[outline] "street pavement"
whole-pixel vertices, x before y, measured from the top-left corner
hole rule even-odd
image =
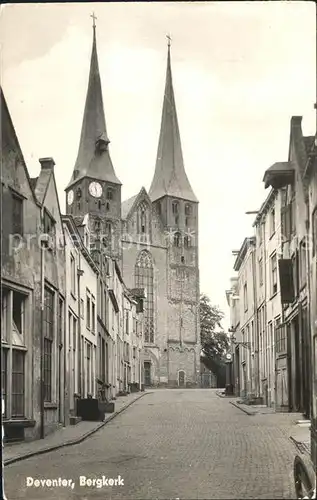
[[[232,405],[228,399],[218,397],[215,390],[204,389],[188,390],[177,389],[173,390],[158,389],[137,401],[125,411],[80,444],[61,449],[5,466],[5,489],[8,500],[25,499],[117,500],[166,499],[294,499],[292,472],[293,462],[296,450],[289,438],[295,420],[291,414],[261,414],[251,417]],[[49,480],[55,480],[54,486],[50,485]],[[35,480],[39,481],[35,487]]]

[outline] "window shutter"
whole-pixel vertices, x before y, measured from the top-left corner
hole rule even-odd
[[[278,263],[279,271],[280,284],[281,296],[281,304],[288,304],[293,302],[295,298],[294,288],[293,267],[291,259],[279,259]]]

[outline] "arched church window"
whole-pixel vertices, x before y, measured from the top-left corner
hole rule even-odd
[[[181,240],[181,236],[179,232],[176,232],[174,235],[174,246],[176,247],[180,247]]]
[[[148,251],[144,250],[138,256],[135,267],[135,284],[136,288],[144,289],[146,297],[144,301],[144,326],[145,342],[150,343],[154,343],[154,268],[152,256]]]
[[[101,207],[101,202],[102,201],[98,200],[98,208],[100,211]]]
[[[109,211],[110,209],[110,205],[108,201],[106,204],[106,210]]]
[[[107,221],[109,222],[106,222],[106,234],[108,237],[111,236],[112,230],[112,226],[111,222]]]
[[[179,213],[179,203],[177,201],[173,201],[175,202],[172,202],[172,212],[175,216],[176,215]]]
[[[190,246],[191,241],[190,243],[190,238],[187,234],[184,238],[184,246],[185,248],[189,248],[191,245]]]
[[[191,205],[187,203],[185,206],[185,215],[189,216],[192,215],[192,207]]]
[[[141,203],[138,208],[138,215],[137,220],[138,218],[138,232],[139,234],[143,234],[148,232],[147,221],[147,204],[145,203]]]
[[[107,188],[106,194],[106,198],[109,200],[113,200],[113,189],[111,188]]]
[[[81,188],[77,188],[76,193],[77,200],[78,199],[80,199],[82,195],[82,191]]]

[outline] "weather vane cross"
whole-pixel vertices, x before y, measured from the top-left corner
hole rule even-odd
[[[166,37],[168,40],[168,47],[172,46],[171,45],[172,38],[171,38],[170,34],[167,34]]]
[[[97,20],[97,16],[96,18],[94,11],[90,17],[93,19],[93,28],[97,27],[96,26],[95,21]]]

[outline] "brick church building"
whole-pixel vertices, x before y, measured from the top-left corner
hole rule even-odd
[[[121,197],[121,184],[111,160],[108,135],[105,119],[97,53],[96,30],[94,25],[89,80],[77,160],[69,183],[66,189],[66,212],[76,218],[82,218],[89,212],[90,232],[93,236],[91,245],[95,245],[102,240],[106,253],[116,259],[126,285],[131,289],[145,289],[144,314],[145,318],[144,331],[145,348],[143,361],[145,385],[194,386],[199,382],[200,368],[199,305],[198,222],[198,202],[185,172],[172,80],[170,43],[168,47],[166,81],[155,171],[149,192],[143,186],[135,196],[122,202]]]

